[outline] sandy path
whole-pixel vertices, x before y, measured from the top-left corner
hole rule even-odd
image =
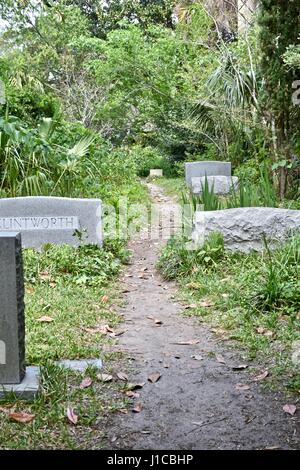
[[[283,414],[282,407],[285,402],[281,395],[264,392],[259,384],[251,382],[253,364],[247,370],[235,371],[231,368],[245,362],[234,349],[229,348],[196,319],[182,317],[183,306],[175,301],[176,288],[174,284],[163,281],[155,269],[161,243],[137,240],[131,243],[133,259],[123,280],[126,300],[126,305],[123,310],[126,333],[119,339],[119,347],[129,354],[128,374],[131,382],[145,382],[143,389],[138,391],[140,395],[133,403],[141,402],[144,406],[141,413],[116,414],[109,424],[109,449],[261,449],[272,447],[283,449],[299,448],[299,422],[297,431],[296,418]],[[153,201],[157,203],[169,204],[173,201],[162,194],[162,190],[152,184],[148,184]],[[153,384],[146,380],[153,373],[161,374],[160,380]],[[235,388],[237,383],[250,384],[250,390],[239,391]],[[198,344],[190,345],[173,344],[194,339],[200,340]],[[227,364],[218,363],[214,354],[222,354]],[[148,316],[160,319],[164,323],[158,327]]]

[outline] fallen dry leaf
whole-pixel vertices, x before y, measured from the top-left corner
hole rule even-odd
[[[29,294],[33,294],[35,293],[35,289],[31,286],[28,286],[26,289],[26,293]]]
[[[128,396],[130,398],[139,398],[140,396],[140,394],[136,392],[130,390],[125,392],[126,396]]]
[[[201,284],[193,282],[186,284],[186,288],[194,290],[200,289],[201,288]]]
[[[45,323],[50,323],[54,321],[54,318],[53,318],[49,316],[43,316],[38,319],[37,320],[38,322]]]
[[[238,383],[235,387],[236,390],[242,391],[246,391],[250,390],[250,386],[248,385],[239,383],[239,385]]]
[[[146,280],[149,279],[148,275],[146,273],[142,273],[138,275],[138,278]]]
[[[102,303],[107,303],[109,301],[109,297],[107,295],[103,295],[100,300],[101,300]]]
[[[140,413],[142,411],[143,407],[142,403],[140,402],[138,402],[132,410],[132,412],[136,413]]]
[[[127,330],[117,330],[110,334],[110,336],[116,336],[114,337],[119,336],[120,336],[124,334]]]
[[[99,333],[104,334],[115,334],[113,329],[108,326],[110,325],[102,325],[104,326],[100,326],[93,328],[83,328],[84,331],[91,334],[95,334]]]
[[[180,345],[195,345],[199,343],[200,343],[200,341],[196,339],[191,340],[185,341],[173,343],[171,344]]]
[[[248,365],[246,364],[242,364],[240,365],[234,366],[233,365],[232,370],[237,371],[244,370],[248,368]]]
[[[203,360],[203,357],[200,355],[192,355],[191,358],[195,360],[199,361]]]
[[[11,408],[7,407],[0,407],[0,412],[2,412],[6,414],[9,414],[11,412]]]
[[[46,270],[45,272],[41,272],[39,273],[39,277],[43,280],[49,280],[50,278],[50,276],[48,272]]]
[[[256,416],[249,416],[245,418],[245,424],[249,424],[254,421],[255,418],[256,420]]]
[[[79,386],[80,389],[84,389],[89,387],[91,386],[93,382],[91,378],[89,377],[88,377],[84,379]]]
[[[27,423],[31,422],[34,418],[35,416],[31,414],[24,412],[9,412],[8,415],[10,420],[13,421],[20,423]]]
[[[143,388],[145,384],[146,383],[130,383],[127,385],[127,389],[130,391],[132,391]]]
[[[97,378],[103,382],[111,382],[113,380],[113,376],[108,374],[99,374],[98,373]]]
[[[278,446],[271,446],[269,447],[265,447],[265,450],[276,450],[281,448]]]
[[[294,416],[297,410],[297,407],[295,405],[291,404],[287,404],[283,406],[283,411],[286,413],[291,414],[289,415]]]
[[[224,358],[221,354],[216,354],[216,356],[215,356],[217,361],[222,364],[226,364],[226,362]]]
[[[152,382],[150,383],[154,383],[159,382],[157,381],[161,378],[161,374],[159,373],[153,373],[155,374],[151,374],[148,378],[148,381]]]
[[[272,330],[268,330],[268,329],[263,327],[259,327],[257,328],[256,329],[257,333],[260,334],[261,334],[267,337],[272,338],[276,336],[274,332]]]
[[[267,371],[262,372],[253,378],[253,381],[259,381],[263,380],[267,377],[269,376],[269,371],[265,370]]]
[[[200,301],[199,305],[204,308],[209,308],[215,305],[214,304],[214,303],[208,299],[202,299],[204,300]]]
[[[72,425],[77,425],[78,421],[78,417],[75,412],[73,408],[72,407],[68,407],[67,410],[67,417],[70,423],[74,424]]]
[[[120,380],[124,381],[128,381],[128,377],[125,373],[121,372],[119,372],[118,374],[117,372],[117,376]]]

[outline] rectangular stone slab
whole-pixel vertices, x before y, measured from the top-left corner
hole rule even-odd
[[[8,232],[6,233],[0,233],[0,384],[17,384],[21,383],[25,375],[25,331],[24,308],[24,288],[21,238],[20,234]]]
[[[192,185],[192,177],[219,176],[224,176],[231,177],[232,171],[231,162],[213,161],[200,161],[198,162],[187,162],[185,165],[185,174],[187,184],[191,189]]]
[[[20,400],[26,400],[30,401],[34,400],[37,396],[40,390],[40,371],[39,367],[33,366],[26,368],[26,373],[23,380],[20,384],[9,384],[4,385],[0,384],[0,398],[7,398],[12,395]]]
[[[40,249],[45,244],[49,243],[61,245],[66,244],[74,246],[81,244],[89,244],[102,245],[102,204],[100,199],[77,199],[54,197],[21,197],[19,198],[0,199],[0,231],[16,231],[22,233],[22,241],[23,247]],[[74,236],[75,233],[81,234],[81,241],[78,236]]]

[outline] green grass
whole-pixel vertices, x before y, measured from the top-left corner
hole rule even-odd
[[[119,290],[118,277],[123,265],[129,261],[129,253],[126,247],[126,240],[106,240],[104,250],[91,246],[83,246],[78,249],[67,246],[62,247],[47,245],[40,253],[33,250],[24,250],[26,320],[26,365],[39,365],[41,369],[41,393],[33,403],[18,401],[12,396],[0,401],[0,449],[88,449],[108,447],[105,428],[110,415],[129,406],[128,398],[123,394],[124,382],[120,381],[113,372],[116,368],[120,369],[125,359],[120,352],[114,351],[117,340],[100,332],[94,332],[96,328],[107,325],[115,331],[122,320],[117,311],[121,301]],[[149,204],[148,190],[134,176],[130,180],[120,171],[118,177],[108,169],[108,177],[99,183],[95,179],[92,195],[118,207],[119,197],[127,197],[130,204]],[[91,368],[82,374],[61,369],[54,363],[60,359],[79,359],[83,358],[101,358],[104,362],[104,369],[100,372],[114,375],[110,383],[103,383],[97,376],[97,372]],[[26,412],[34,415],[33,421],[25,425],[9,420],[8,410]],[[77,426],[71,425],[66,416],[68,407],[72,407],[79,418]],[[93,381],[91,386],[85,389],[78,388],[84,377],[90,377]],[[50,322],[40,321],[41,317],[50,317]],[[131,222],[138,214],[138,209],[130,217]]]
[[[171,242],[163,249],[158,266],[166,279],[177,279],[180,287],[180,296],[192,307],[186,310],[187,314],[194,316],[211,325],[224,339],[233,340],[238,347],[249,352],[249,360],[254,359],[272,371],[273,381],[282,383],[291,390],[300,392],[300,380],[299,367],[292,363],[293,343],[300,340],[300,240],[295,238],[288,244],[270,255],[268,252],[247,254],[230,254],[223,251],[219,242],[219,250],[211,251],[213,245],[194,251],[186,251],[181,240]]]
[[[183,178],[159,178],[155,179],[155,184],[163,188],[168,196],[170,196],[174,197],[177,201],[181,199],[182,192],[187,192],[187,189],[185,181]]]
[[[104,425],[109,414],[127,406],[127,399],[120,392],[124,386],[114,382],[110,384],[102,383],[97,377],[96,371],[90,368],[83,374],[76,373],[62,369],[48,362],[41,368],[41,377],[42,391],[37,399],[32,404],[13,400],[1,402],[0,421],[0,449],[9,449],[89,449],[102,448],[105,444],[105,434]],[[31,422],[24,424],[10,421],[9,417],[5,410],[30,413],[35,416]],[[78,423],[76,427],[67,420],[67,411],[69,407],[73,408],[78,418]],[[94,380],[90,388],[82,389],[78,386],[86,376]]]
[[[107,352],[115,340],[107,335],[86,331],[105,324],[116,330],[121,318],[116,311],[119,302],[117,280],[122,264],[127,261],[127,251],[120,243],[110,242],[105,249],[89,246],[79,248],[48,246],[40,253],[25,249],[24,262],[26,284],[26,364],[38,364],[42,369],[42,392],[36,401],[31,404],[17,401],[9,397],[0,403],[0,449],[83,448],[103,445],[104,432],[101,424],[109,413],[127,405],[122,395],[117,393],[120,387],[116,382],[105,384],[98,380],[94,370],[88,370],[85,374],[93,379],[92,386],[83,390],[78,387],[85,375],[60,369],[53,362],[65,358],[101,358],[112,367],[116,359],[120,360],[120,354]],[[31,423],[23,424],[11,422],[5,410],[12,406],[14,410],[28,412],[36,416]],[[70,405],[74,408],[79,417],[78,425],[74,426],[67,421],[66,410]],[[43,316],[49,317],[54,321],[48,322],[38,321]]]

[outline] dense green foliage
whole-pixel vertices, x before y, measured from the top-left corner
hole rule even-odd
[[[299,6],[297,2],[285,2],[281,0],[276,1],[262,0],[260,19],[260,43],[262,54],[260,68],[264,81],[264,85],[261,95],[261,104],[263,113],[267,122],[270,133],[269,138],[274,159],[277,163],[274,168],[279,171],[280,195],[282,199],[286,192],[287,169],[292,166],[292,149],[293,139],[299,135],[299,125],[300,111],[293,104],[291,97],[294,83],[298,77],[296,69],[284,67],[284,56],[290,45],[295,45],[299,36],[300,23]]]
[[[299,108],[291,105],[292,84],[296,77],[299,28],[299,12],[295,2],[261,2],[260,27],[255,25],[239,37],[238,41],[226,43],[216,35],[213,19],[200,2],[184,2],[178,23],[174,22],[174,2],[167,0],[157,2],[132,0],[108,2],[104,7],[98,0],[77,0],[25,1],[23,6],[14,0],[4,0],[0,7],[0,11],[7,25],[1,37],[0,75],[6,87],[6,105],[2,105],[0,113],[5,121],[22,127],[26,133],[35,134],[44,118],[51,118],[55,124],[55,131],[39,150],[39,157],[43,164],[41,170],[25,160],[23,174],[17,162],[12,161],[12,180],[18,172],[20,183],[11,188],[9,176],[5,176],[2,186],[6,194],[43,193],[72,193],[83,178],[85,189],[92,173],[95,181],[105,155],[118,168],[120,151],[131,162],[133,157],[139,176],[146,176],[151,165],[162,167],[168,176],[174,176],[182,171],[178,161],[204,159],[228,159],[233,162],[236,174],[253,183],[259,183],[261,162],[268,167],[269,176],[281,196],[295,197],[299,196]],[[96,139],[84,157],[69,161],[67,151],[83,138],[92,135]],[[20,162],[29,151],[24,144],[11,140],[11,155],[17,151]],[[75,175],[73,187],[66,187],[65,178]],[[1,179],[8,159],[2,156]],[[30,151],[35,152],[35,140],[30,139]],[[45,150],[50,157],[45,166]]]
[[[224,251],[222,239],[217,233],[202,247],[195,250],[189,250],[185,240],[173,238],[163,250],[158,265],[163,276],[167,279],[177,279],[182,289],[183,298],[188,302],[187,314],[197,316],[213,325],[223,338],[232,339],[249,348],[251,358],[259,355],[260,362],[263,359],[269,363],[273,373],[273,380],[277,377],[282,384],[283,380],[289,388],[299,392],[299,367],[291,362],[291,354],[294,343],[299,341],[300,273],[300,236],[292,238],[287,244],[270,253],[268,245],[263,253],[238,254]]]

